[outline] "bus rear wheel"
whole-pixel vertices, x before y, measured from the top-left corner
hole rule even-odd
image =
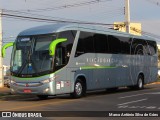
[[[131,89],[136,90],[140,90],[144,88],[144,77],[141,75],[139,75],[137,79],[137,84],[133,86],[127,86]]]
[[[144,88],[144,80],[143,82],[144,79],[142,75],[139,75],[138,78],[136,88],[140,90]]]
[[[48,97],[48,95],[37,95],[38,98],[42,100],[49,98]]]
[[[71,93],[71,97],[75,98],[79,98],[85,95],[86,91],[85,84],[82,80],[78,79],[77,79],[74,86],[74,91],[75,92]]]

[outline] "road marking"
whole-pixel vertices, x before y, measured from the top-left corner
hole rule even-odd
[[[118,108],[128,108],[128,106],[118,106]]]
[[[149,94],[155,95],[160,94],[160,92],[151,92],[149,93],[138,94],[127,96],[119,97],[119,99],[122,99],[132,97],[140,96],[144,95]]]
[[[148,94],[153,94],[157,95],[158,94],[159,96],[160,92],[153,92]]]
[[[124,105],[134,103],[144,101],[148,99],[146,97],[145,99],[135,100],[137,101],[132,101],[124,103],[118,104],[119,105]]]
[[[142,108],[140,109],[146,108],[146,106],[141,106],[138,108]]]
[[[151,91],[159,89],[159,87],[155,87],[157,88],[145,89],[141,90],[141,91],[142,92]],[[134,93],[140,92],[138,89],[137,91],[131,91],[131,93],[135,92]],[[123,91],[122,93],[118,93],[120,94],[124,94]],[[145,93],[144,93],[142,94],[147,94]],[[128,97],[126,96],[125,96],[123,97]]]
[[[155,106],[150,106],[145,108],[149,109],[155,109],[157,107]]]
[[[120,97],[118,98],[120,99],[132,97],[144,95],[149,93],[144,93],[142,94],[137,94],[128,96]]]
[[[143,109],[160,109],[159,107],[155,106],[118,106],[119,110],[120,108],[124,109],[123,108],[136,109],[138,108]]]
[[[133,106],[131,107],[127,107],[133,109],[137,108],[137,106]]]

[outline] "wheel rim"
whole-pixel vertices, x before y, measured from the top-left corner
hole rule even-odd
[[[142,88],[143,84],[141,77],[138,82],[139,88]]]
[[[76,83],[75,90],[77,95],[81,95],[82,91],[82,87],[81,83],[77,82],[79,83]]]

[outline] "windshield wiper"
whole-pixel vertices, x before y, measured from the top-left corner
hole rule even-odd
[[[19,68],[16,74],[16,76],[19,76],[19,73],[20,75],[22,71],[25,67],[27,63],[27,58],[22,65],[20,69]]]

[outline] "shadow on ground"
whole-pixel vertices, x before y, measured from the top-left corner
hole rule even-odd
[[[35,95],[13,95],[8,92],[9,93],[0,94],[0,100],[7,101],[43,101],[40,99]],[[108,91],[104,89],[102,90],[91,91],[87,92],[86,97],[93,97],[97,96],[106,95],[116,94],[134,91],[138,91],[136,90],[130,89],[126,87],[121,87],[123,88],[120,88],[117,90]],[[74,99],[68,94],[62,94],[64,95],[50,96],[46,99],[43,100],[56,99]],[[153,85],[147,85],[143,90],[155,89],[156,87]],[[157,88],[159,87],[158,85]]]

